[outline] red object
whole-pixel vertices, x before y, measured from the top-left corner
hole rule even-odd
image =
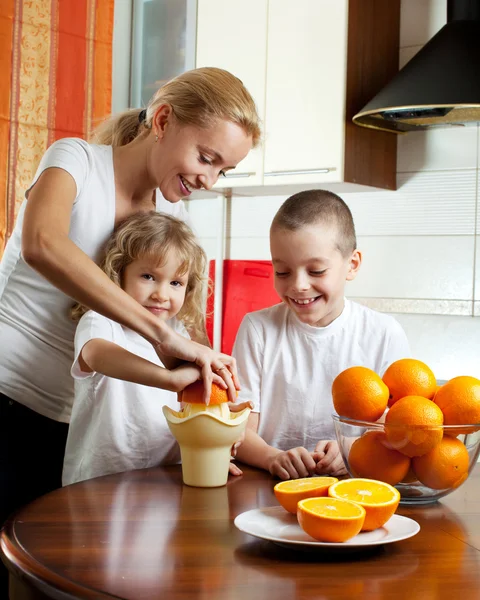
[[[236,335],[241,322],[245,314],[277,304],[281,302],[274,288],[274,276],[271,261],[235,260],[225,260],[223,271],[223,299],[221,351],[227,354],[231,354]],[[213,289],[207,305],[207,331],[209,339],[213,344]],[[209,275],[214,287],[215,281],[215,261],[211,260],[209,267]]]

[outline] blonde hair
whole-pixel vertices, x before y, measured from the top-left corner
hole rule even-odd
[[[168,252],[173,250],[180,263],[178,275],[182,275],[188,272],[188,278],[184,304],[176,317],[183,322],[188,331],[200,336],[205,334],[205,318],[203,310],[207,260],[205,252],[199,245],[192,230],[183,222],[167,214],[151,211],[144,213],[137,213],[129,217],[119,225],[106,244],[104,257],[100,267],[114,283],[121,287],[125,268],[134,261],[142,257],[155,258],[159,265],[163,263]],[[72,310],[71,315],[74,320],[78,320],[88,309],[78,303]]]
[[[124,146],[152,127],[152,120],[158,108],[164,104],[170,105],[176,118],[181,125],[191,125],[207,129],[220,120],[227,120],[240,126],[252,139],[254,148],[258,143],[261,135],[260,122],[254,101],[242,82],[228,71],[213,67],[204,67],[185,72],[164,84],[154,95],[146,108],[145,118],[140,120],[141,109],[131,109],[111,117],[98,127],[93,136],[94,143],[115,146]]]

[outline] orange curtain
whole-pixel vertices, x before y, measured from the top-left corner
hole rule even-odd
[[[114,0],[0,0],[0,257],[12,230],[16,215],[42,155],[51,143],[62,137],[77,137],[88,138],[96,124],[111,111],[111,95],[113,14]]]

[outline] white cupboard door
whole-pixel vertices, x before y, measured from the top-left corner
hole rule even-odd
[[[343,179],[348,8],[348,0],[270,0],[268,24],[265,154],[264,161],[264,185],[342,181]]]
[[[196,63],[197,67],[212,66],[228,70],[241,80],[254,98],[262,124],[265,117],[265,77],[267,16],[268,0],[198,0],[197,35],[197,50]],[[227,178],[220,178],[214,188],[261,185],[263,181],[263,149],[260,145],[245,158]]]

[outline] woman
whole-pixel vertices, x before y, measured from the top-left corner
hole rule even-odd
[[[182,218],[181,201],[197,189],[210,189],[221,174],[237,165],[258,141],[260,131],[254,102],[242,83],[228,72],[213,68],[203,68],[184,73],[166,84],[157,92],[145,110],[131,110],[107,121],[98,132],[98,144],[89,144],[79,139],[63,139],[52,145],[43,157],[19,214],[16,226],[0,265],[0,487],[1,491],[0,518],[2,522],[12,510],[40,495],[60,486],[63,457],[73,396],[73,382],[70,372],[73,356],[74,324],[68,316],[74,300],[134,331],[150,341],[164,363],[173,367],[177,361],[192,361],[201,368],[208,396],[212,380],[224,386],[233,401],[238,383],[234,359],[179,335],[110,280],[97,265],[104,244],[117,224],[133,213],[151,211],[160,192],[169,213]]]

